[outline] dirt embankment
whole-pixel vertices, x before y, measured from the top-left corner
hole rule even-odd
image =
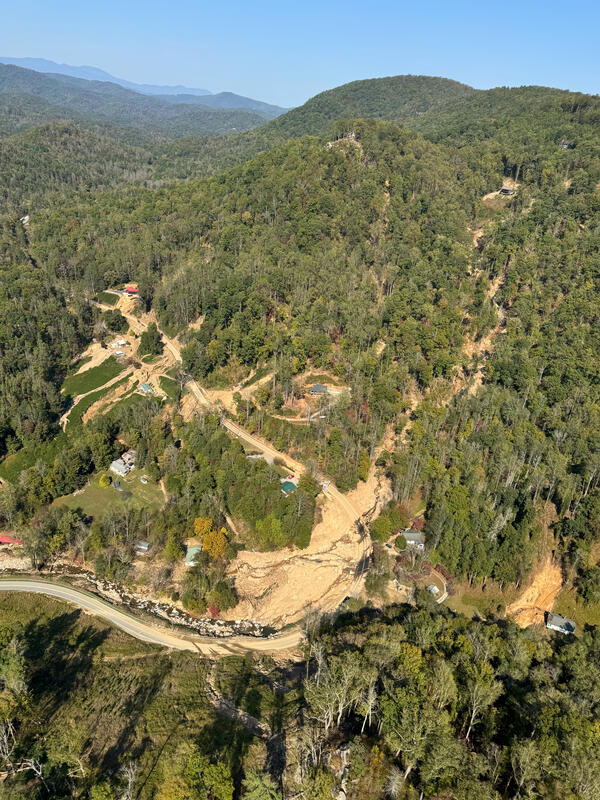
[[[365,571],[371,552],[370,538],[361,527],[375,516],[392,497],[391,487],[388,481],[374,465],[374,459],[366,482],[360,482],[356,489],[343,496],[333,485],[320,497],[322,518],[313,530],[309,546],[303,550],[294,549],[265,553],[241,551],[230,567],[230,573],[234,578],[240,601],[226,616],[231,619],[251,619],[258,622],[279,626],[300,620],[310,608],[331,612],[349,595],[357,595],[362,589]],[[393,448],[393,433],[390,427],[386,433],[382,447]]]
[[[518,599],[507,608],[506,612],[519,626],[524,627],[534,624],[543,624],[545,620],[545,613],[551,611],[562,586],[562,573],[560,567],[549,556],[535,574],[532,582]]]

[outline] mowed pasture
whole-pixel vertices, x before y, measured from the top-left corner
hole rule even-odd
[[[143,484],[140,479],[145,474],[142,470],[134,469],[125,477],[120,477],[108,472],[114,481],[108,488],[100,488],[99,483],[99,474],[92,476],[88,485],[78,493],[66,495],[54,501],[54,506],[66,506],[73,509],[79,508],[88,516],[95,518],[104,514],[108,507],[128,505],[139,509],[145,508],[151,511],[159,509],[164,504],[164,498],[160,486],[148,476],[148,484]],[[124,491],[117,490],[114,485],[115,479]]]

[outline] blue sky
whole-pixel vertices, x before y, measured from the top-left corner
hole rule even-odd
[[[158,0],[0,0],[0,55],[13,57],[34,56],[77,65],[86,64],[100,67],[117,76],[138,82],[180,84],[218,91],[228,90],[284,105],[299,104],[319,91],[356,79],[406,73],[443,75],[483,89],[498,85],[541,84],[595,93],[600,93],[600,3],[589,0],[478,0],[417,0],[406,2],[337,0],[292,2],[265,0],[230,1]]]

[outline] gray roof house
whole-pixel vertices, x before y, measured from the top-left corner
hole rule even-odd
[[[137,552],[142,553],[148,553],[150,549],[150,543],[146,541],[142,540],[138,541],[135,548]]]
[[[124,462],[122,458],[119,458],[111,462],[109,469],[116,474],[124,478],[129,472],[131,468]]]
[[[548,612],[546,619],[546,628],[565,634],[570,634],[574,633],[577,624],[572,620],[552,612]]]
[[[113,461],[110,465],[110,470],[121,477],[125,477],[133,468],[135,464],[136,452],[135,450],[131,449],[122,454],[119,458]]]
[[[327,394],[328,390],[327,386],[318,383],[312,386],[309,390],[310,394],[314,396]]]
[[[420,550],[424,550],[425,546],[424,538],[422,533],[415,529],[405,529],[401,534],[405,539],[407,543],[407,547],[416,549]]]

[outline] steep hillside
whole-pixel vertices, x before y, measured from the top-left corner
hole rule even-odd
[[[13,208],[21,214],[44,207],[49,201],[56,202],[63,196],[78,190],[86,192],[146,178],[150,173],[150,152],[122,144],[110,137],[80,128],[72,123],[55,122],[33,128],[18,134],[0,139],[0,213]]]
[[[91,81],[60,75],[45,74],[9,65],[0,65],[0,99],[5,92],[11,95],[12,116],[18,118],[18,96],[24,96],[28,98],[24,112],[25,117],[31,116],[32,97],[42,99],[42,115],[57,112],[47,107],[47,103],[65,110],[76,119],[83,117],[88,120],[139,129],[148,134],[168,138],[193,135],[217,135],[246,130],[264,123],[264,116],[251,110],[243,109],[213,109],[195,104],[182,109],[180,104],[141,94],[111,83]]]
[[[162,150],[159,168],[166,174],[189,174],[190,169],[197,175],[207,174],[243,161],[288,139],[306,134],[317,135],[328,133],[334,121],[346,118],[371,118],[392,121],[405,121],[445,104],[449,100],[460,101],[476,92],[470,87],[448,79],[423,76],[402,75],[393,77],[356,81],[319,94],[267,124],[249,133],[226,137],[221,141],[211,139],[183,141]]]

